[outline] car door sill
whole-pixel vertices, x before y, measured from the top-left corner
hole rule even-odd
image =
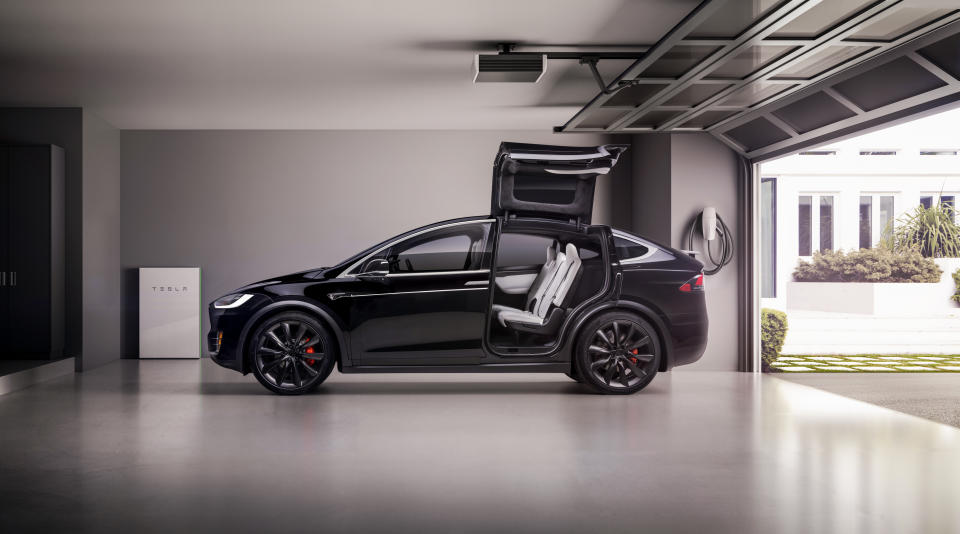
[[[344,366],[340,371],[345,374],[354,373],[459,373],[506,372],[568,372],[570,368],[570,362],[539,362],[537,363],[501,363],[446,365],[374,365]]]

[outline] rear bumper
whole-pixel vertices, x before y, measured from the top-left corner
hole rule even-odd
[[[700,319],[672,325],[671,330],[673,341],[672,353],[670,360],[670,368],[690,364],[700,360],[704,353],[708,342],[708,319],[704,317]]]

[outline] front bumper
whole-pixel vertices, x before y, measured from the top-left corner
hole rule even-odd
[[[238,371],[243,372],[243,359],[242,350],[243,338],[247,324],[257,311],[271,302],[271,298],[261,294],[255,294],[252,298],[243,305],[237,308],[215,308],[212,302],[208,308],[211,328],[207,335],[207,349],[212,360],[221,366]]]

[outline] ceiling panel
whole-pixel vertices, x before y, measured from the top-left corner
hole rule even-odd
[[[717,67],[707,74],[709,78],[743,78],[753,73],[761,67],[791,51],[796,50],[795,46],[771,45],[759,45],[750,47]]]
[[[732,38],[737,36],[757,20],[768,13],[773,8],[782,4],[783,0],[756,0],[752,1],[735,1],[726,3],[721,9],[691,32],[689,37],[696,38]]]
[[[906,57],[901,57],[834,85],[833,89],[864,110],[869,111],[945,86],[946,82]]]
[[[630,124],[628,128],[639,128],[650,129],[654,128],[678,115],[680,111],[664,110],[653,110],[643,115],[637,120]]]
[[[773,115],[780,119],[798,133],[805,133],[854,116],[857,113],[824,92],[817,92],[774,111]]]
[[[726,131],[725,135],[736,142],[747,152],[763,147],[773,142],[779,142],[790,138],[791,136],[768,119],[763,117],[759,117],[749,122]]]
[[[866,26],[861,30],[855,33],[850,37],[857,39],[891,41],[909,32],[932,22],[951,13],[951,9],[933,9],[918,7],[902,7],[883,17],[879,17],[877,21]]]
[[[695,106],[730,86],[723,84],[695,84],[687,87],[665,102],[665,105],[672,106]]]
[[[934,43],[918,50],[918,53],[955,78],[960,79],[960,33]]]
[[[681,76],[691,68],[699,63],[712,53],[717,50],[717,46],[682,45],[678,45],[668,51],[643,72],[643,77],[664,78],[673,78]]]
[[[730,110],[711,110],[695,116],[686,122],[680,125],[680,128],[691,128],[702,129],[707,128],[718,122],[734,115],[738,111]]]
[[[872,48],[857,46],[830,46],[809,55],[803,59],[780,71],[774,79],[809,79],[837,66],[845,63],[872,50]]]
[[[797,85],[766,81],[749,84],[733,93],[726,99],[721,102],[725,105],[749,107],[757,104],[789,89],[797,87]]]
[[[819,3],[774,33],[774,37],[787,38],[810,38],[818,36],[860,11],[876,2],[876,0],[826,0]]]

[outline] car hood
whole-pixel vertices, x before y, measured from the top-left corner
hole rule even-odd
[[[330,269],[330,267],[322,267],[320,268],[307,270],[289,274],[273,277],[243,286],[237,289],[236,292],[239,292],[262,288],[271,285],[293,283],[312,281],[323,277],[324,273]]]

